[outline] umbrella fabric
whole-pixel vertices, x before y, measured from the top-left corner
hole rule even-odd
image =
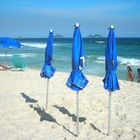
[[[110,28],[109,31],[110,29],[108,37],[107,44],[105,52],[105,64],[106,74],[104,80],[103,79],[104,85],[104,89],[105,89],[111,92],[117,90],[119,90],[120,89],[116,73],[117,65],[117,55],[116,44],[116,40],[115,36],[114,29]]]
[[[12,38],[6,37],[1,37],[0,40],[0,47],[7,48],[21,48],[23,45],[19,42],[16,40]]]
[[[84,55],[83,44],[80,31],[79,27],[75,27],[73,39],[72,57],[72,71],[67,81],[66,85],[70,88],[75,91],[79,91],[85,88],[88,82],[87,78],[86,78],[82,72],[82,71],[84,67]]]
[[[53,77],[54,74],[56,70],[52,65],[53,50],[53,32],[50,32],[49,35],[47,42],[47,44],[45,54],[45,63],[42,69],[40,76],[45,78],[49,78]]]

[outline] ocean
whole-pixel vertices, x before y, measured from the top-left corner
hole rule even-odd
[[[43,65],[44,61],[44,56],[47,39],[48,38],[24,38],[22,39],[17,39],[25,46],[21,49],[8,49],[0,48],[0,64],[6,63],[8,65],[12,65],[11,60],[13,54],[21,54],[24,58],[26,60],[27,66],[28,68],[41,69]],[[128,65],[130,65],[133,71],[136,80],[137,74],[137,68],[140,68],[140,38],[117,38],[117,45],[118,61],[117,74],[119,79],[126,79],[127,74],[126,67]],[[84,48],[85,52],[86,64],[84,71],[85,74],[89,74],[91,75],[104,77],[105,73],[105,58],[104,56],[107,39],[105,38],[83,38]],[[54,42],[53,65],[57,70],[58,71],[67,72],[71,72],[71,58],[72,42],[72,38],[62,38],[56,39],[55,37]]]

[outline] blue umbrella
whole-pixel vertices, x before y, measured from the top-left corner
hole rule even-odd
[[[0,37],[0,47],[7,48],[21,48],[23,45],[19,42],[16,40],[12,38],[6,37]]]
[[[66,85],[73,90],[77,92],[77,137],[79,134],[79,101],[78,97],[79,91],[84,89],[86,86],[88,82],[88,81],[82,72],[82,71],[84,67],[84,53],[83,44],[80,31],[79,27],[80,27],[79,23],[77,23],[75,27],[73,38],[72,55],[72,71],[67,81]]]
[[[0,47],[7,48],[22,48],[23,45],[19,42],[16,40],[12,38],[6,37],[0,37]],[[5,60],[6,62],[7,55],[6,53],[5,56]]]
[[[41,71],[40,76],[44,78],[47,78],[47,89],[46,104],[46,108],[47,110],[48,100],[48,96],[49,84],[49,80],[52,76],[53,77],[54,74],[56,70],[52,65],[53,50],[53,30],[51,29],[49,33],[49,37],[48,37],[46,49],[45,54],[45,63]]]
[[[105,64],[106,74],[104,80],[103,79],[104,85],[104,89],[108,90],[109,92],[109,109],[108,126],[108,136],[110,133],[110,122],[111,114],[110,116],[111,108],[111,92],[115,91],[120,89],[116,73],[117,65],[117,55],[116,44],[116,40],[114,30],[114,26],[112,25],[109,29],[109,33],[108,37],[107,44],[105,52]]]

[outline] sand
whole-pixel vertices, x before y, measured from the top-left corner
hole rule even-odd
[[[76,96],[75,92],[66,87],[65,84],[69,74],[67,73],[56,72],[53,78],[50,79],[48,109],[45,111],[46,91],[47,80],[40,78],[38,70],[29,70],[29,69],[24,72],[1,71],[0,74],[0,140],[73,140],[77,139],[76,134]],[[88,85],[84,90],[80,92],[79,99],[80,127],[80,131],[79,140],[140,140],[140,87],[136,82],[119,81],[121,89],[122,90],[112,93],[111,116],[111,129],[110,136],[107,136],[108,112],[108,92],[103,89],[103,85],[102,80],[104,78],[87,75],[87,77],[90,81]]]

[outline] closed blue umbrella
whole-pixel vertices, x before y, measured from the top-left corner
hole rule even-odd
[[[116,73],[117,67],[117,55],[116,44],[116,40],[114,30],[114,26],[112,25],[109,29],[109,33],[108,37],[107,44],[105,52],[105,66],[106,74],[104,80],[103,79],[104,84],[104,88],[109,91],[109,109],[108,126],[108,134],[110,134],[110,122],[111,114],[110,116],[111,108],[111,92],[115,91],[120,89]]]
[[[48,96],[49,84],[49,80],[52,76],[53,77],[54,74],[56,70],[52,65],[53,51],[53,30],[51,29],[49,33],[49,37],[48,37],[46,49],[45,54],[45,62],[40,74],[41,77],[46,78],[47,78],[47,89],[46,104],[46,108],[47,110],[48,100]]]
[[[79,134],[79,98],[78,100],[79,91],[84,89],[86,86],[88,82],[88,81],[82,72],[82,71],[84,67],[84,53],[83,44],[80,31],[79,26],[80,26],[78,22],[75,26],[75,28],[73,38],[72,55],[72,71],[67,81],[66,85],[73,90],[77,92],[77,137]]]

